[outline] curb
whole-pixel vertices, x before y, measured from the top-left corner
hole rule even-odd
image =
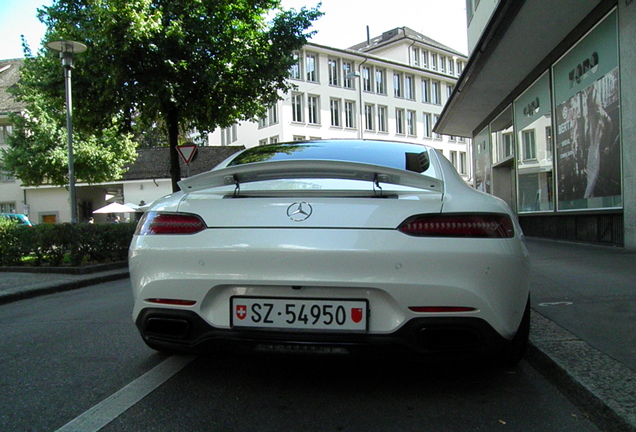
[[[73,290],[96,284],[117,280],[124,279],[129,277],[129,273],[127,269],[124,270],[113,270],[102,273],[98,275],[90,275],[79,277],[78,279],[69,281],[62,281],[54,283],[44,283],[39,286],[33,286],[22,290],[18,289],[5,291],[0,294],[0,305],[31,298],[56,293]]]
[[[595,424],[604,430],[615,432],[636,432],[636,373],[611,357],[597,350],[567,330],[533,310],[531,318],[531,336],[529,348],[525,357],[528,362],[551,382],[574,403],[581,407]]]

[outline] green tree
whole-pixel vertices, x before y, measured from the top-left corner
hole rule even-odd
[[[41,81],[29,64],[38,60],[27,59],[20,82],[16,88],[12,90],[19,99],[25,102],[26,108],[23,112],[9,115],[13,126],[13,134],[9,136],[7,149],[2,149],[2,158],[5,168],[13,172],[27,186],[36,186],[44,184],[52,184],[62,186],[69,184],[68,175],[68,154],[65,100],[62,95],[62,100],[52,99],[39,91],[39,86]],[[116,118],[110,118],[110,124],[104,124],[102,129],[95,132],[77,131],[73,134],[74,162],[75,177],[78,181],[93,183],[112,181],[121,178],[125,165],[133,163],[136,157],[135,144],[131,135],[122,133]],[[58,61],[57,68],[61,74],[61,66]]]
[[[254,119],[263,115],[267,106],[279,100],[279,92],[289,90],[288,71],[293,62],[293,51],[301,48],[313,33],[308,31],[312,22],[321,15],[318,8],[282,11],[279,0],[61,0],[40,11],[39,19],[48,26],[45,41],[69,39],[87,44],[88,50],[77,57],[73,80],[75,116],[79,130],[102,130],[113,117],[124,116],[122,126],[135,124],[165,124],[170,147],[172,187],[176,192],[180,178],[179,159],[177,149],[180,131],[191,130],[207,133],[218,127],[227,127],[236,121]],[[39,89],[52,98],[63,98],[63,85],[59,64],[53,65],[54,54],[43,52],[36,68],[43,81]]]

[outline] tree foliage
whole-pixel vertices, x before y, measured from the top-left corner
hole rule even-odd
[[[40,69],[30,66],[38,60],[27,59],[23,69],[22,78],[16,89],[12,90],[18,98],[26,103],[26,109],[22,112],[9,115],[13,126],[13,134],[9,136],[7,149],[2,149],[2,158],[5,168],[13,172],[27,186],[50,184],[62,186],[69,184],[68,173],[68,150],[65,101],[63,94],[60,99],[48,97],[39,91],[39,86],[42,81],[34,72]],[[110,119],[111,124],[104,124],[103,128],[92,132],[88,130],[73,133],[74,165],[75,176],[78,181],[90,183],[113,181],[121,178],[125,165],[133,163],[136,157],[135,144],[132,139],[132,135],[122,133],[115,119]],[[57,72],[62,73],[61,66],[58,61]]]
[[[84,43],[89,50],[77,56],[73,77],[75,124],[78,130],[99,130],[111,127],[113,118],[122,118],[120,126],[129,130],[136,124],[162,124],[166,127],[171,149],[171,172],[174,190],[178,189],[176,183],[180,178],[177,147],[180,130],[195,130],[205,133],[241,120],[256,119],[264,113],[266,106],[278,100],[279,92],[291,89],[286,79],[293,60],[292,53],[303,46],[312,33],[308,31],[312,22],[321,15],[318,8],[282,11],[278,0],[60,0],[40,11],[39,19],[48,26],[45,41],[68,39]],[[63,85],[59,62],[54,53],[42,51],[32,63],[28,63],[41,78],[38,89],[51,100],[63,100]]]

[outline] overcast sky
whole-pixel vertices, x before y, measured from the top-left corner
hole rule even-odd
[[[366,40],[366,27],[369,26],[371,37],[378,36],[384,32],[397,27],[406,26],[462,53],[467,54],[465,0],[322,0],[321,10],[326,14],[313,25],[318,32],[311,41],[319,44],[339,48],[345,48]],[[29,45],[34,52],[38,51],[45,28],[36,17],[36,10],[43,5],[51,5],[53,0],[0,0],[0,59],[19,58],[23,56],[20,35],[24,34]],[[282,0],[282,7],[299,9],[303,6],[314,7],[318,2],[305,0]]]

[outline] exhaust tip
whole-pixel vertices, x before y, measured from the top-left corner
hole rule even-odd
[[[147,319],[144,325],[143,331],[145,335],[164,338],[179,339],[186,339],[191,327],[189,321],[182,319],[156,317],[152,317]]]

